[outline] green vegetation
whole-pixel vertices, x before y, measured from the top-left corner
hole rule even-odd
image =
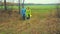
[[[58,6],[56,5],[25,5],[25,7],[30,7],[32,9],[54,9]],[[18,6],[7,6],[8,10],[9,8],[12,9],[18,9],[20,7]],[[2,8],[4,8],[4,6],[0,6],[0,10]],[[59,5],[59,7],[60,7],[60,6]]]

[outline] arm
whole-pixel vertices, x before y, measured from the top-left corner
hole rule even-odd
[[[31,14],[31,8],[30,10],[30,16]]]

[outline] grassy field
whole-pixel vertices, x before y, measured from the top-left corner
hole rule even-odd
[[[19,12],[15,10],[10,12],[8,11],[4,12],[6,11],[1,12],[3,11],[0,11],[0,34],[60,34],[60,26],[59,28],[60,24],[59,25],[60,21],[60,18],[57,18],[56,16],[56,12],[55,14],[56,10],[55,8],[57,7],[51,6],[29,6],[32,10],[32,16],[30,20],[27,20],[23,21],[21,15],[17,13]],[[14,8],[17,8],[15,5]],[[27,6],[26,5],[26,7],[27,7]]]
[[[30,7],[32,9],[53,9],[57,8],[57,5],[25,5],[25,7]],[[8,10],[10,8],[15,9],[19,9],[19,7],[17,6],[7,6]],[[0,6],[0,10],[2,8],[3,10],[4,6]],[[59,6],[60,8],[60,5]]]

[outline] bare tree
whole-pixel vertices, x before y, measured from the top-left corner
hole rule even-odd
[[[19,1],[19,15],[20,13],[20,0]]]
[[[60,4],[59,2],[57,5],[57,17],[59,17],[60,19],[60,6],[59,8]]]
[[[23,0],[22,7],[23,9],[24,7],[24,0]]]
[[[2,9],[2,0],[0,0],[0,9]]]
[[[6,0],[4,0],[4,9],[7,10]]]

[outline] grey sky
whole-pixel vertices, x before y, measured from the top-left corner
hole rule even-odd
[[[60,3],[60,0],[25,0],[25,3],[30,3],[41,4],[51,4]],[[7,0],[7,2],[13,2],[13,0]],[[15,3],[19,2],[17,1],[19,0],[14,0]],[[23,1],[21,0],[20,0],[21,2]]]
[[[60,1],[60,0],[25,0],[25,3],[33,3],[42,4],[46,4],[55,3],[59,3]]]

